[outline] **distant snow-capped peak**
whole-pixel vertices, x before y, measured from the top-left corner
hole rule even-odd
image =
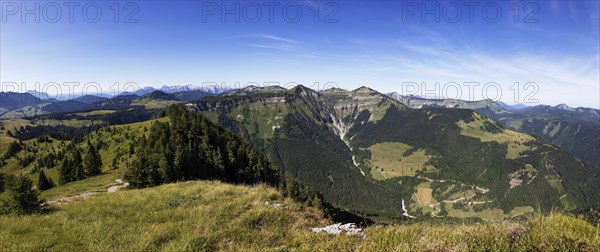
[[[563,103],[564,104],[560,104],[554,107],[556,108],[564,110],[572,111],[575,110],[575,109]]]
[[[229,90],[230,89],[224,87],[220,87],[216,85],[210,85],[202,86],[190,84],[186,85],[174,85],[170,86],[164,85],[158,90],[168,93],[182,92],[189,91],[198,90],[210,93],[217,94],[224,92]]]

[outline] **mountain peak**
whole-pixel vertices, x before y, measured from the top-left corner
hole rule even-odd
[[[357,93],[378,93],[377,91],[371,88],[364,86],[362,86],[358,88],[352,91],[352,92]]]
[[[158,90],[157,90],[143,96],[142,98],[147,98],[161,100],[177,100],[175,97],[162,91]]]
[[[108,98],[92,95],[85,95],[78,97],[71,100],[87,104],[92,104],[94,103],[103,101],[108,100]]]
[[[298,85],[290,89],[291,90],[293,90],[297,92],[306,92],[315,91],[301,84]]]
[[[306,97],[308,96],[313,97],[317,97],[321,95],[316,91],[305,86],[301,85],[298,85],[288,91],[297,95],[298,95]]]
[[[323,90],[320,92],[328,93],[332,93],[347,92],[347,90],[341,88],[331,87],[331,88]]]
[[[566,104],[562,103],[563,104],[560,104],[556,106],[555,107],[555,108],[564,110],[568,110],[571,111],[575,109],[571,107]]]

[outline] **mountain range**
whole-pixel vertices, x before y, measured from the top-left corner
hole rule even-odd
[[[112,97],[106,94],[88,95],[79,96],[69,100],[59,100],[45,93],[34,91],[29,91],[25,93],[7,92],[0,92],[0,118],[6,119],[28,117],[53,113],[62,113],[83,111],[93,109],[101,109],[105,104],[111,104],[122,103],[124,97],[135,97],[140,98],[145,96],[149,96],[149,100],[168,100],[184,102],[198,99],[208,96],[217,95],[228,90],[223,88],[213,87],[203,87],[187,85],[185,86],[164,86],[160,89],[156,89],[152,87],[146,87],[134,92],[123,92],[116,96]],[[141,103],[134,103],[134,105],[146,105]],[[129,101],[125,106],[132,105]],[[110,106],[105,108],[112,108]]]
[[[522,104],[508,105],[500,101],[495,102],[491,100],[467,101],[452,99],[427,99],[412,95],[406,96],[391,92],[388,96],[398,101],[407,107],[416,109],[427,108],[452,108],[471,109],[499,122],[510,129],[534,135],[551,142],[581,159],[595,166],[600,168],[600,158],[597,154],[600,149],[598,145],[600,141],[600,127],[599,110],[590,108],[573,108],[563,104],[552,107],[547,105],[529,106]],[[277,86],[265,87],[249,86],[244,88],[231,90],[217,87],[202,87],[190,85],[183,86],[164,86],[158,89],[147,87],[132,93],[124,92],[118,96],[110,98],[93,95],[85,95],[66,101],[59,101],[46,94],[34,91],[24,93],[4,92],[0,93],[0,118],[18,118],[55,113],[62,113],[82,111],[93,109],[102,109],[121,108],[134,105],[155,107],[164,107],[178,102],[192,101],[208,96],[222,95],[223,96],[271,92],[278,92],[286,89]],[[163,100],[172,102],[152,102],[152,100]],[[151,95],[145,99],[140,98],[146,95]],[[137,104],[133,99],[141,99]]]
[[[572,108],[562,103],[554,107],[545,105],[522,107],[518,109],[507,109],[492,100],[472,101],[466,101],[447,99],[425,99],[413,96],[403,96],[393,93],[389,96],[412,108],[426,108],[435,107],[472,109],[504,125],[508,128],[537,136],[552,143],[597,167],[600,167],[600,127],[600,110],[591,108]]]
[[[72,99],[76,99],[82,96],[90,96],[106,98],[112,98],[116,96],[123,95],[127,95],[134,94],[140,96],[157,91],[161,91],[167,93],[185,93],[191,91],[200,92],[212,95],[217,95],[224,92],[231,90],[230,88],[218,86],[219,85],[195,85],[189,84],[187,85],[174,85],[170,86],[164,85],[159,88],[155,88],[151,86],[146,86],[139,89],[131,92],[127,91],[121,92],[117,94],[103,93],[80,94],[76,93],[70,96],[58,95],[51,95],[47,93],[34,90],[29,90],[25,92],[41,100],[54,101],[62,101]]]
[[[198,111],[211,120],[244,137],[267,156],[284,173],[290,174],[302,183],[323,193],[325,200],[356,214],[373,218],[392,219],[405,217],[402,206],[406,205],[410,212],[436,216],[444,213],[443,205],[450,204],[463,210],[449,214],[483,218],[481,211],[499,212],[502,216],[511,216],[536,208],[547,211],[555,208],[572,209],[592,204],[600,200],[599,169],[591,163],[584,163],[558,147],[543,139],[508,128],[485,115],[505,116],[513,114],[492,101],[469,102],[454,100],[427,100],[386,95],[366,87],[353,90],[331,89],[318,92],[302,86],[289,89],[278,87],[249,87],[228,92],[221,96],[207,97],[186,105],[188,109]]]
[[[529,107],[511,111],[492,101],[433,100],[395,94],[384,94],[367,87],[350,90],[334,88],[318,92],[302,85],[293,88],[249,86],[215,95],[198,90],[180,91],[169,93],[157,90],[141,95],[127,93],[108,99],[95,96],[86,96],[67,101],[42,100],[30,94],[6,93],[3,97],[7,102],[2,117],[28,117],[23,120],[3,120],[5,125],[22,125],[4,129],[7,137],[28,141],[48,135],[55,139],[72,139],[108,125],[127,124],[159,118],[179,107],[204,119],[195,122],[178,122],[182,130],[194,132],[191,128],[211,122],[241,137],[265,157],[276,170],[307,188],[304,192],[319,192],[326,203],[352,215],[387,222],[416,217],[449,217],[495,220],[556,209],[575,210],[592,206],[600,200],[600,171],[593,161],[598,152],[598,139],[593,137],[598,130],[598,122],[592,109],[541,106]],[[227,153],[217,150],[232,147],[213,141],[217,149],[201,148],[220,160]],[[10,166],[30,166],[32,156],[26,150],[17,161],[11,160]],[[148,122],[152,135],[163,126]],[[164,152],[165,157],[179,150],[173,142],[172,149]],[[108,134],[102,141],[121,142]],[[185,133],[199,144],[203,141]],[[19,101],[24,101],[27,106],[19,108]],[[301,194],[295,193],[298,197],[315,198]],[[160,133],[165,137],[174,135]]]

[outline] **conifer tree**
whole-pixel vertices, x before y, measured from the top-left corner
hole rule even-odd
[[[86,176],[85,171],[83,167],[83,162],[82,158],[81,153],[78,147],[75,147],[73,154],[72,167],[73,165],[72,173],[73,171],[72,177],[72,181],[76,181],[84,179]]]
[[[111,168],[111,169],[116,170],[118,167],[118,158],[116,157],[112,159]]]
[[[61,164],[60,168],[59,169],[59,183],[61,184],[65,184],[70,182],[74,180],[72,179],[73,169],[70,158],[65,158]]]
[[[9,186],[8,195],[8,200],[6,208],[10,211],[20,215],[23,214],[30,214],[36,212],[40,210],[42,201],[39,197],[39,192],[33,189],[33,182],[28,178],[24,176],[17,176],[12,179]]]
[[[43,169],[39,172],[38,179],[38,181],[37,186],[38,190],[42,191],[47,190],[53,187],[53,185],[52,181],[48,178],[47,178]]]
[[[88,148],[84,161],[84,166],[86,173],[87,176],[93,176],[97,175],[101,173],[101,169],[102,163],[101,158],[98,152],[95,147],[91,144],[89,140],[88,141]]]

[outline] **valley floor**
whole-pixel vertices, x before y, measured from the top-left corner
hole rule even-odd
[[[280,195],[276,190],[263,185],[248,187],[209,181],[198,181],[164,185],[159,187],[137,190],[122,190],[112,193],[98,193],[67,204],[52,206],[48,213],[28,216],[0,216],[0,251],[155,251],[254,250],[258,251],[271,250],[340,251],[356,250],[363,251],[515,251],[600,251],[600,229],[582,220],[558,214],[536,217],[522,222],[510,221],[470,225],[417,223],[404,225],[374,226],[365,229],[366,238],[343,235],[336,237],[323,233],[312,233],[311,228],[325,226],[331,224],[318,209],[304,207]]]

